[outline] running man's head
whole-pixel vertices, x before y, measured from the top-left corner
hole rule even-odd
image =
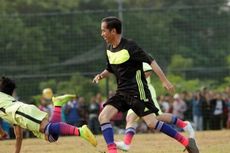
[[[111,16],[109,17],[103,18],[101,24],[101,35],[107,43],[110,43],[114,41],[115,38],[116,40],[116,36],[121,35],[122,29],[122,24],[121,20],[116,17]]]
[[[2,78],[1,76],[0,83],[0,91],[4,93],[12,96],[14,91],[16,87],[16,85],[14,81],[8,78],[3,76]]]

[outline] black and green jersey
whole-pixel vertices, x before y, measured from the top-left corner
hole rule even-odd
[[[139,96],[141,100],[147,100],[147,99],[150,95],[144,73],[142,63],[145,62],[150,64],[153,60],[153,58],[142,50],[134,41],[125,39],[126,38],[122,38],[120,44],[115,48],[112,47],[112,45],[108,45],[106,50],[107,58],[107,70],[115,75],[117,80],[118,87],[117,92],[125,93]]]

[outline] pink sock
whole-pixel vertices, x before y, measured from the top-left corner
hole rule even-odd
[[[126,133],[124,137],[124,142],[126,145],[130,145],[132,141],[132,139],[134,135],[134,133]]]
[[[177,118],[176,126],[180,128],[184,128],[187,124],[186,122],[182,121],[182,120]]]
[[[77,127],[67,124],[63,122],[61,122],[59,123],[60,127],[60,131],[61,135],[74,135],[79,136],[79,129]]]
[[[181,143],[182,145],[186,147],[189,143],[189,142],[188,138],[185,137],[179,133],[177,133],[175,137],[177,141]]]
[[[106,147],[108,148],[108,153],[117,153],[117,148],[115,144],[113,143],[114,144],[110,144]]]
[[[55,106],[53,112],[52,117],[50,121],[52,123],[61,122],[61,112],[62,108],[59,106]]]
[[[136,130],[136,129],[132,127],[130,127],[125,130],[124,142],[126,145],[130,145],[132,141],[134,134],[135,136]]]

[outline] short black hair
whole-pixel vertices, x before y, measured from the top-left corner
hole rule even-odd
[[[12,96],[13,92],[16,87],[16,85],[14,81],[9,78],[2,76],[0,80],[0,91],[4,93]]]
[[[108,16],[110,17],[106,17],[102,19],[102,22],[106,22],[107,23],[107,27],[111,32],[112,29],[116,29],[116,32],[119,34],[121,34],[122,30],[122,23],[120,19],[114,16]]]

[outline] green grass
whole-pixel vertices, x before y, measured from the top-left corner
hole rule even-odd
[[[24,139],[21,153],[99,153],[98,149],[99,150],[104,151],[106,150],[106,146],[102,136],[97,136],[98,143],[99,143],[97,148],[95,148],[80,138],[72,137],[61,137],[58,142],[54,143],[49,143],[43,140],[37,139]],[[164,135],[165,134],[156,133],[154,134],[137,134],[134,139],[132,147],[129,153],[182,153],[184,148],[184,147],[174,140]],[[215,131],[197,132],[196,134],[197,142],[200,148],[200,153],[230,153],[230,130],[223,130],[221,131]],[[0,153],[13,153],[14,148],[15,140],[9,140],[5,141],[0,141]],[[122,135],[116,135],[114,140],[122,140]],[[119,153],[123,153],[120,150]]]

